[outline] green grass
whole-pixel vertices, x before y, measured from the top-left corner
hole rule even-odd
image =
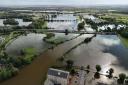
[[[44,22],[44,25],[43,23],[42,28],[46,28],[47,26],[47,22]]]
[[[34,48],[25,48],[24,51],[26,54],[27,55],[35,55],[36,53],[36,49]]]
[[[117,22],[121,23],[119,22],[126,24],[128,24],[128,15],[115,13],[109,14],[110,13],[107,14],[99,17],[103,19],[110,18],[114,18],[116,22]]]
[[[124,38],[120,36],[119,37],[123,45],[127,48],[128,48],[128,39],[126,38]]]
[[[37,52],[35,48],[26,48],[22,50],[26,53],[25,54],[24,59],[26,63],[30,64],[32,62],[36,56]]]
[[[0,45],[0,55],[1,53],[9,42],[13,39],[19,36],[21,34],[14,32],[11,33],[5,37],[5,39]]]

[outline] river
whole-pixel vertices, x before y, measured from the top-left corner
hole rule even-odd
[[[33,63],[21,69],[18,75],[0,84],[1,85],[41,85],[42,80],[44,79],[47,74],[47,72],[48,68],[56,63],[56,60],[57,58],[62,56],[65,52],[79,43],[88,37],[90,37],[93,35],[83,35],[78,38],[67,42],[63,44],[59,45],[52,50],[50,50],[42,52],[42,51],[45,47],[49,46],[48,44],[43,42],[42,40],[44,36],[43,34],[31,34],[31,33],[26,36],[21,36],[8,46],[6,50],[7,50],[8,54],[13,55],[18,55],[18,50],[25,47],[32,47],[32,46],[38,49],[41,54],[41,55],[34,60]],[[75,65],[79,66],[83,65],[82,66],[90,65],[94,70],[96,64],[100,64],[102,67],[102,72],[104,72],[104,73],[111,67],[115,69],[115,71],[114,75],[116,75],[123,72],[127,74],[128,74],[128,62],[127,64],[128,56],[128,48],[127,48],[123,45],[118,37],[119,36],[111,35],[97,35],[96,37],[92,39],[92,41],[87,44],[83,44],[79,46],[72,51],[68,54],[66,55],[66,59],[70,59],[74,61]],[[69,35],[61,35],[64,37],[69,37]],[[74,36],[76,35],[70,35],[70,37]]]

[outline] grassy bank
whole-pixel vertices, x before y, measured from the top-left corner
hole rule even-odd
[[[23,50],[24,54],[24,58],[23,58],[26,63],[28,64],[32,63],[32,62],[36,56],[36,52],[37,53],[35,48],[26,48],[24,49]]]
[[[120,39],[123,45],[128,48],[128,39],[121,36],[119,36]]]
[[[4,41],[0,44],[0,53],[2,53],[2,52],[5,48],[8,43],[15,38],[16,38],[22,34],[19,33],[13,32],[11,33],[5,37]]]

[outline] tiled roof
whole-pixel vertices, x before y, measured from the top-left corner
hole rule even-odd
[[[67,78],[69,74],[69,72],[56,69],[50,68],[48,71],[48,75],[50,75],[58,77],[67,79]]]

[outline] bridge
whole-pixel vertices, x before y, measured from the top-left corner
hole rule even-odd
[[[50,33],[65,33],[66,35],[71,34],[93,34],[106,35],[117,35],[117,33],[115,32],[95,32],[89,31],[91,32],[87,31],[81,31],[69,30],[65,29],[67,30],[55,30],[49,29],[51,30],[38,29],[19,29],[14,31],[20,31],[24,32],[24,31],[37,32]]]
[[[46,30],[42,31],[45,32],[58,33],[64,33],[77,34],[94,34],[107,35],[117,35],[117,33],[115,32],[93,32],[89,31],[91,32],[83,31],[77,31],[71,30],[73,31],[63,30]]]
[[[45,21],[52,22],[73,22],[74,21],[75,22],[77,20],[62,20],[56,19],[58,20],[54,19],[45,19]]]
[[[12,30],[8,31],[8,29],[2,29],[4,30],[0,31],[0,34],[5,34],[6,32],[10,32],[14,31],[17,32],[15,31],[20,32],[18,31],[23,32],[29,32],[27,31],[33,32],[37,32],[50,33],[65,33],[66,35],[69,34],[93,34],[106,35],[117,35],[117,33],[115,32],[101,32],[87,31],[82,31],[68,30],[69,29],[64,30],[60,30],[48,29],[49,30],[45,29],[22,29]]]

